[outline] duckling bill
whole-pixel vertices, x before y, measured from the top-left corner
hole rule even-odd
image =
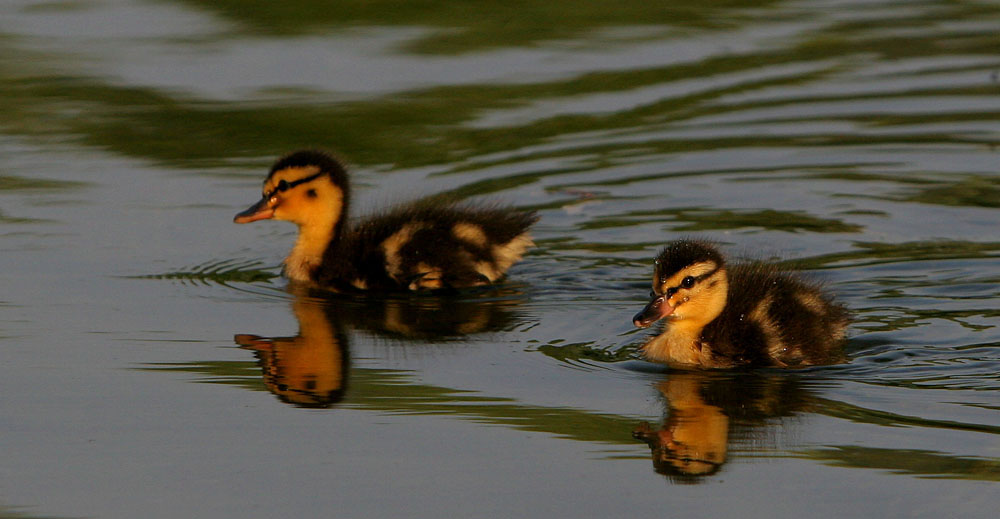
[[[234,223],[247,223],[268,219],[289,221],[298,225],[299,233],[296,243],[284,262],[284,273],[289,279],[340,291],[364,290],[395,291],[445,290],[492,284],[502,278],[533,244],[529,230],[538,218],[536,214],[502,207],[476,207],[420,201],[394,208],[351,225],[347,223],[350,195],[347,174],[342,164],[326,152],[315,150],[301,150],[282,157],[272,166],[263,186],[263,198],[234,217]]]
[[[647,327],[662,319],[666,321],[662,333],[648,341],[642,348],[643,355],[649,360],[682,367],[727,368],[742,366],[790,367],[832,363],[842,359],[842,349],[849,319],[847,310],[816,284],[764,263],[741,263],[730,266],[716,248],[707,243],[693,240],[679,240],[668,244],[659,254],[654,264],[651,300],[633,319],[634,326]]]

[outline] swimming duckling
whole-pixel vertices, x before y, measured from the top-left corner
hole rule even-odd
[[[636,327],[646,327],[663,318],[667,319],[663,332],[643,346],[642,353],[647,359],[682,367],[725,368],[740,366],[767,366],[782,367],[827,364],[841,359],[840,347],[845,340],[848,311],[821,291],[820,287],[774,266],[760,263],[743,263],[727,267],[722,255],[709,243],[680,239],[667,245],[655,260],[652,301],[632,319]]]
[[[527,229],[539,219],[535,213],[497,207],[469,207],[423,201],[393,209],[350,226],[346,222],[350,197],[346,170],[334,157],[322,151],[302,150],[282,157],[272,167],[264,183],[262,200],[233,217],[235,223],[247,223],[265,219],[288,220],[299,225],[298,239],[284,263],[284,274],[291,279],[340,291],[361,290],[428,290],[451,289],[489,284],[499,280],[533,243]]]

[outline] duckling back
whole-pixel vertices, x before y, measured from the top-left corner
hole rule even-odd
[[[365,220],[346,233],[344,239],[328,248],[319,269],[315,272],[315,281],[320,285],[367,290],[431,290],[452,289],[490,284],[500,279],[533,243],[528,230],[539,219],[535,213],[518,211],[501,207],[476,207],[425,202],[411,204]]]
[[[711,345],[714,355],[730,359],[733,365],[777,366],[782,367],[827,364],[842,360],[841,348],[845,338],[849,315],[846,309],[823,291],[819,284],[809,281],[794,273],[782,271],[773,266],[761,263],[744,263],[729,268],[730,285],[727,304],[720,316],[702,330],[702,341]]]

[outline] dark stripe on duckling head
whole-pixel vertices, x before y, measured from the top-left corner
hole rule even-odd
[[[314,166],[328,172],[338,171],[344,171],[342,164],[332,155],[326,152],[319,150],[299,150],[288,154],[278,159],[271,168],[269,177],[278,171],[289,168],[302,168]]]
[[[281,180],[271,191],[264,194],[264,199],[269,199],[279,193],[287,191],[297,186],[317,179],[325,174],[323,170],[309,176],[289,182],[285,180]],[[315,198],[316,194],[315,191],[311,190],[310,196]]]
[[[339,211],[341,215],[348,214],[351,200],[347,173],[343,164],[334,156],[324,151],[318,150],[300,150],[288,154],[278,159],[271,168],[264,185],[267,187],[269,182],[272,182],[275,175],[285,170],[292,169],[310,170],[315,168],[319,171],[312,175],[292,181],[288,181],[283,185],[280,181],[265,196],[265,201],[279,192],[285,191],[301,184],[313,181],[326,175],[332,184],[339,189]],[[340,235],[347,219],[341,217],[337,220],[335,234]],[[318,194],[314,192],[305,194],[310,198],[318,198]]]
[[[696,263],[711,262],[720,267],[724,264],[721,254],[710,243],[691,240],[679,240],[667,244],[660,252],[655,261],[655,268],[658,275],[663,276],[668,276]]]
[[[343,187],[347,185],[347,173],[342,163],[332,155],[320,150],[300,150],[288,154],[278,159],[271,168],[267,180],[271,179],[277,172],[291,168],[301,168],[316,167],[323,173],[329,175],[334,184]]]
[[[679,240],[670,243],[661,250],[654,263],[654,278],[653,282],[654,290],[664,291],[668,289],[674,294],[679,288],[690,288],[696,283],[711,277],[724,266],[724,260],[720,253],[711,245],[705,242],[686,240]],[[703,268],[695,268],[689,272],[682,278],[676,279],[675,287],[664,287],[672,278],[678,276],[683,270],[703,266]]]

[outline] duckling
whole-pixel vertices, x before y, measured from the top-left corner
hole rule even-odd
[[[446,290],[491,284],[504,276],[506,272],[534,244],[528,230],[538,219],[537,214],[500,207],[476,207],[420,201],[392,209],[350,226],[347,221],[350,197],[347,173],[339,161],[324,151],[300,150],[282,157],[272,166],[263,186],[263,199],[233,217],[236,224],[268,219],[291,221],[300,227],[297,241],[284,262],[284,274],[292,280],[338,291],[399,291]]]
[[[651,302],[632,319],[636,327],[647,327],[661,319],[668,319],[661,334],[648,341],[642,348],[642,354],[649,360],[681,367],[726,368],[741,366],[764,366],[783,367],[825,364],[839,361],[849,319],[847,310],[822,291],[820,286],[774,266],[756,262],[728,265],[716,248],[706,242],[691,240],[669,242],[655,260]]]

